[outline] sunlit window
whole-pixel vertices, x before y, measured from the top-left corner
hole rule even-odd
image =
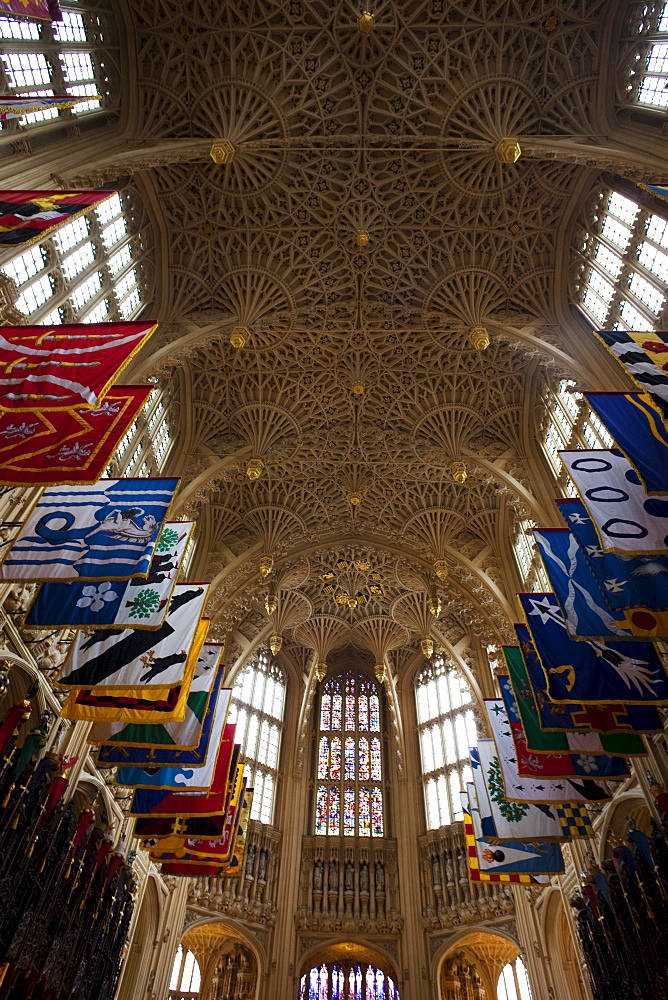
[[[630,102],[662,109],[668,107],[668,4],[657,3],[640,6],[641,16],[632,27],[636,34],[634,38],[627,39],[627,48],[630,59],[628,64],[630,68],[627,87],[627,98]]]
[[[559,457],[559,451],[581,447],[599,449],[615,446],[613,439],[596,414],[583,404],[583,395],[575,390],[575,383],[571,380],[561,380],[554,389],[548,385],[543,395],[545,410],[545,423],[542,441],[543,451],[554,475],[562,495],[574,497],[578,494]],[[529,542],[525,542],[519,535],[518,528],[516,556],[525,580],[534,559],[535,553]],[[525,523],[531,528],[530,522]]]
[[[416,706],[428,829],[436,829],[462,818],[459,793],[472,778],[469,747],[477,745],[477,734],[474,716],[474,701],[472,693],[460,672],[442,656],[435,656],[431,663],[422,668],[416,683]]]
[[[281,669],[268,653],[262,651],[255,655],[236,678],[228,718],[228,722],[236,724],[235,742],[241,744],[241,754],[246,764],[245,775],[248,780],[248,787],[254,788],[251,817],[265,823],[272,823],[282,728],[285,693],[285,679]]]
[[[532,994],[526,969],[522,959],[518,957],[514,963],[508,963],[501,972],[497,985],[497,994],[498,1000],[532,1000]]]
[[[43,96],[68,95],[86,97],[105,97],[108,93],[107,75],[97,61],[102,51],[100,44],[102,39],[98,17],[91,11],[76,9],[66,0],[62,12],[63,20],[58,22],[33,22],[11,17],[0,17],[0,49],[6,85],[10,93],[19,96]],[[24,124],[34,124],[61,117],[69,118],[100,109],[102,101],[94,99],[77,105],[69,110],[48,109],[23,115],[20,121]]]
[[[322,689],[320,704],[318,746],[315,830],[316,835],[374,837],[384,836],[380,704],[379,690],[374,681],[351,671],[329,679]]]
[[[581,310],[594,327],[600,329],[628,329],[648,331],[656,329],[666,305],[668,289],[668,225],[662,217],[641,207],[640,201],[607,188],[600,193],[595,211],[578,249],[581,263],[579,279],[575,291]]]
[[[199,996],[201,981],[200,967],[193,953],[179,945],[174,961],[170,983],[170,1000],[182,1000],[182,998],[194,998]]]
[[[20,252],[1,267],[2,272],[16,283],[19,294],[16,307],[31,324],[51,323],[116,321],[133,319],[141,308],[143,295],[141,282],[136,262],[142,255],[139,235],[128,220],[128,206],[116,192],[96,209],[65,224],[40,243]],[[115,252],[107,253],[112,245]]]
[[[392,979],[381,970],[372,966],[355,964],[351,965],[324,964],[312,968],[308,974],[303,976],[300,981],[299,1000],[400,1000],[400,994]]]

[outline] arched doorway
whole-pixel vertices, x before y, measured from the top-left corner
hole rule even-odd
[[[438,979],[440,1000],[532,1000],[528,997],[503,993],[506,966],[513,967],[519,956],[519,948],[513,940],[503,935],[490,932],[471,932],[458,939],[446,952],[442,960]]]
[[[580,960],[561,892],[557,889],[549,889],[544,907],[542,920],[547,954],[550,956],[550,964],[554,985],[558,995],[566,1000],[584,1000],[587,996],[580,972]]]
[[[170,1000],[256,1000],[260,976],[260,968],[257,954],[243,935],[225,923],[213,922],[197,925],[186,931],[179,946],[173,969],[169,996]]]

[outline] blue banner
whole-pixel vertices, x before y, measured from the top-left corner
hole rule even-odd
[[[618,446],[638,474],[647,493],[668,493],[668,431],[656,405],[652,404],[649,396],[638,393],[585,392],[584,397],[612,436]]]
[[[652,643],[648,642],[584,640],[576,643],[568,638],[564,619],[554,595],[550,593],[519,594],[529,630],[534,641],[540,662],[547,679],[548,697],[555,702],[606,704],[621,702],[628,704],[648,702],[668,705],[668,677]]]
[[[47,488],[32,509],[0,568],[0,580],[123,580],[147,574],[160,530],[166,519],[179,479],[106,479],[93,484],[77,486]]]
[[[568,634],[573,639],[591,638],[604,639],[616,639],[633,638],[632,632],[627,628],[620,627],[606,603],[597,582],[575,537],[568,529],[542,529],[534,529],[535,539],[548,577],[562,612]]]

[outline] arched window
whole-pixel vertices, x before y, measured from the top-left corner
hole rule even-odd
[[[184,950],[180,943],[175,957],[170,984],[170,1000],[188,1000],[199,996],[201,981],[200,968],[194,954],[188,950]]]
[[[522,959],[518,957],[513,963],[508,963],[501,972],[497,985],[497,994],[498,1000],[532,1000],[532,994],[525,966]]]
[[[473,712],[474,700],[469,687],[459,671],[441,656],[437,656],[419,674],[416,684],[417,715],[428,828],[433,830],[462,818],[459,793],[472,779],[469,757],[469,747],[477,745],[477,734]]]
[[[254,794],[251,817],[264,823],[271,823],[272,819],[282,727],[285,692],[285,680],[281,669],[268,653],[262,651],[257,654],[236,677],[233,689],[228,721],[236,724],[235,742],[241,744],[241,754],[246,763],[245,775],[248,780],[248,786],[254,788]]]
[[[121,440],[107,469],[110,476],[121,475],[142,478],[149,476],[155,476],[164,469],[172,443],[170,413],[175,387],[171,386],[168,390],[153,393],[134,422]],[[182,573],[188,568],[183,560]],[[192,559],[192,546],[187,556]]]
[[[640,200],[605,187],[599,194],[577,248],[581,262],[575,290],[576,299],[582,312],[595,329],[624,329],[646,331],[656,330],[666,304],[666,285],[668,281],[668,222],[661,216],[642,206]]]
[[[392,979],[381,970],[373,966],[354,964],[355,965],[324,964],[312,968],[308,974],[303,976],[300,981],[299,1000],[400,1000],[400,994]]]
[[[378,837],[384,836],[380,712],[380,700],[377,686],[372,680],[351,671],[332,678],[325,684],[321,696],[319,721],[315,831],[316,835]]]
[[[47,325],[81,322],[85,323],[130,320],[140,309],[143,296],[140,277],[136,266],[143,253],[138,227],[131,219],[128,200],[116,192],[95,209],[58,228],[52,235],[20,252],[0,268],[1,272],[15,283],[19,292],[15,307],[30,324]]]
[[[107,29],[103,29],[97,14],[86,10],[82,5],[65,1],[61,5],[63,21],[33,21],[7,16],[0,17],[0,46],[2,58],[0,77],[4,92],[17,96],[41,96],[70,95],[84,97],[95,95],[106,98],[110,90],[108,74]],[[90,100],[65,110],[52,109],[26,114],[20,120],[22,124],[33,124],[60,117],[65,120],[101,109],[101,100]],[[3,122],[4,128],[13,131],[14,122]]]
[[[533,533],[534,522],[529,519],[521,519],[515,523],[513,538],[513,549],[516,561],[524,587],[529,590],[536,589],[546,591],[551,590],[535,541]]]
[[[668,4],[653,2],[634,6],[635,19],[631,26],[633,34],[625,40],[626,60],[628,67],[628,76],[626,84],[626,98],[629,102],[662,109],[668,107]],[[637,11],[641,12],[638,20]]]
[[[581,446],[585,448],[608,448],[614,445],[613,439],[596,414],[583,404],[583,395],[575,390],[573,380],[561,380],[556,387],[546,386],[543,393],[543,401],[545,408],[545,421],[543,437],[543,450],[556,479],[564,494],[570,496],[577,496],[577,492],[557,454],[560,450],[573,449]]]

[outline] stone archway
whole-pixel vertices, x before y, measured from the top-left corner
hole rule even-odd
[[[497,1000],[497,983],[501,972],[505,965],[514,961],[520,955],[520,949],[512,939],[506,936],[492,932],[475,931],[458,938],[445,952],[440,962],[438,973],[439,1000]]]
[[[240,932],[223,922],[211,922],[196,925],[185,932],[181,943],[184,949],[192,952],[197,960],[201,974],[199,1000],[255,1000],[258,994],[261,970],[258,954],[253,946]]]
[[[542,918],[546,951],[549,958],[554,984],[560,998],[564,1000],[586,1000],[587,994],[580,972],[581,961],[565,908],[562,893],[557,889],[549,889]]]

